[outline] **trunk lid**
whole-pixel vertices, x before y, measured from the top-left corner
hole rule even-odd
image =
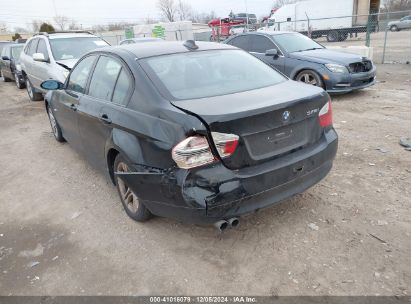
[[[235,134],[240,137],[238,146],[233,155],[222,160],[228,168],[237,169],[253,165],[276,158],[315,143],[321,137],[322,131],[318,121],[318,113],[321,108],[329,99],[328,94],[318,87],[310,86],[289,80],[269,87],[227,95],[197,99],[173,101],[172,104],[186,112],[199,118],[207,125],[209,131]]]

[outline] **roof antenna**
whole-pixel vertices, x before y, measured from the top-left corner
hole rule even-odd
[[[190,50],[195,50],[199,48],[198,45],[197,46],[194,40],[188,40],[186,41],[185,41],[183,45]]]

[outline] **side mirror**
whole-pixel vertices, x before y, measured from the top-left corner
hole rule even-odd
[[[44,89],[47,90],[58,90],[63,88],[64,86],[64,84],[58,81],[54,80],[47,80],[43,82],[42,82],[40,86]]]
[[[48,59],[46,59],[43,53],[34,53],[32,56],[34,61],[43,62],[48,62]]]
[[[8,61],[11,59],[7,56],[2,56],[2,60]]]
[[[266,51],[265,55],[267,56],[271,56],[276,58],[277,56],[278,58],[278,50],[276,49],[270,49]]]

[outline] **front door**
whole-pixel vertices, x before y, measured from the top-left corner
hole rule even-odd
[[[284,71],[285,58],[281,52],[278,48],[268,37],[261,35],[252,35],[252,37],[250,49],[250,53],[269,65],[273,67],[277,70],[283,73]],[[266,56],[266,51],[271,49],[277,49],[279,55],[275,56]]]
[[[93,55],[85,58],[78,63],[72,71],[69,77],[65,91],[57,91],[56,94],[58,94],[54,100],[53,105],[54,114],[62,130],[63,136],[75,149],[81,152],[82,150],[82,146],[80,136],[78,129],[78,108],[82,98],[83,98],[87,85],[88,80],[97,56]]]

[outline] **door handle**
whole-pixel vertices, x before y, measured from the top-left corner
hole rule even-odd
[[[100,122],[101,121],[106,124],[111,124],[112,122],[112,121],[108,116],[107,114],[101,114],[100,118]]]
[[[70,109],[74,110],[72,111],[77,111],[77,106],[75,104],[71,104],[70,107]]]

